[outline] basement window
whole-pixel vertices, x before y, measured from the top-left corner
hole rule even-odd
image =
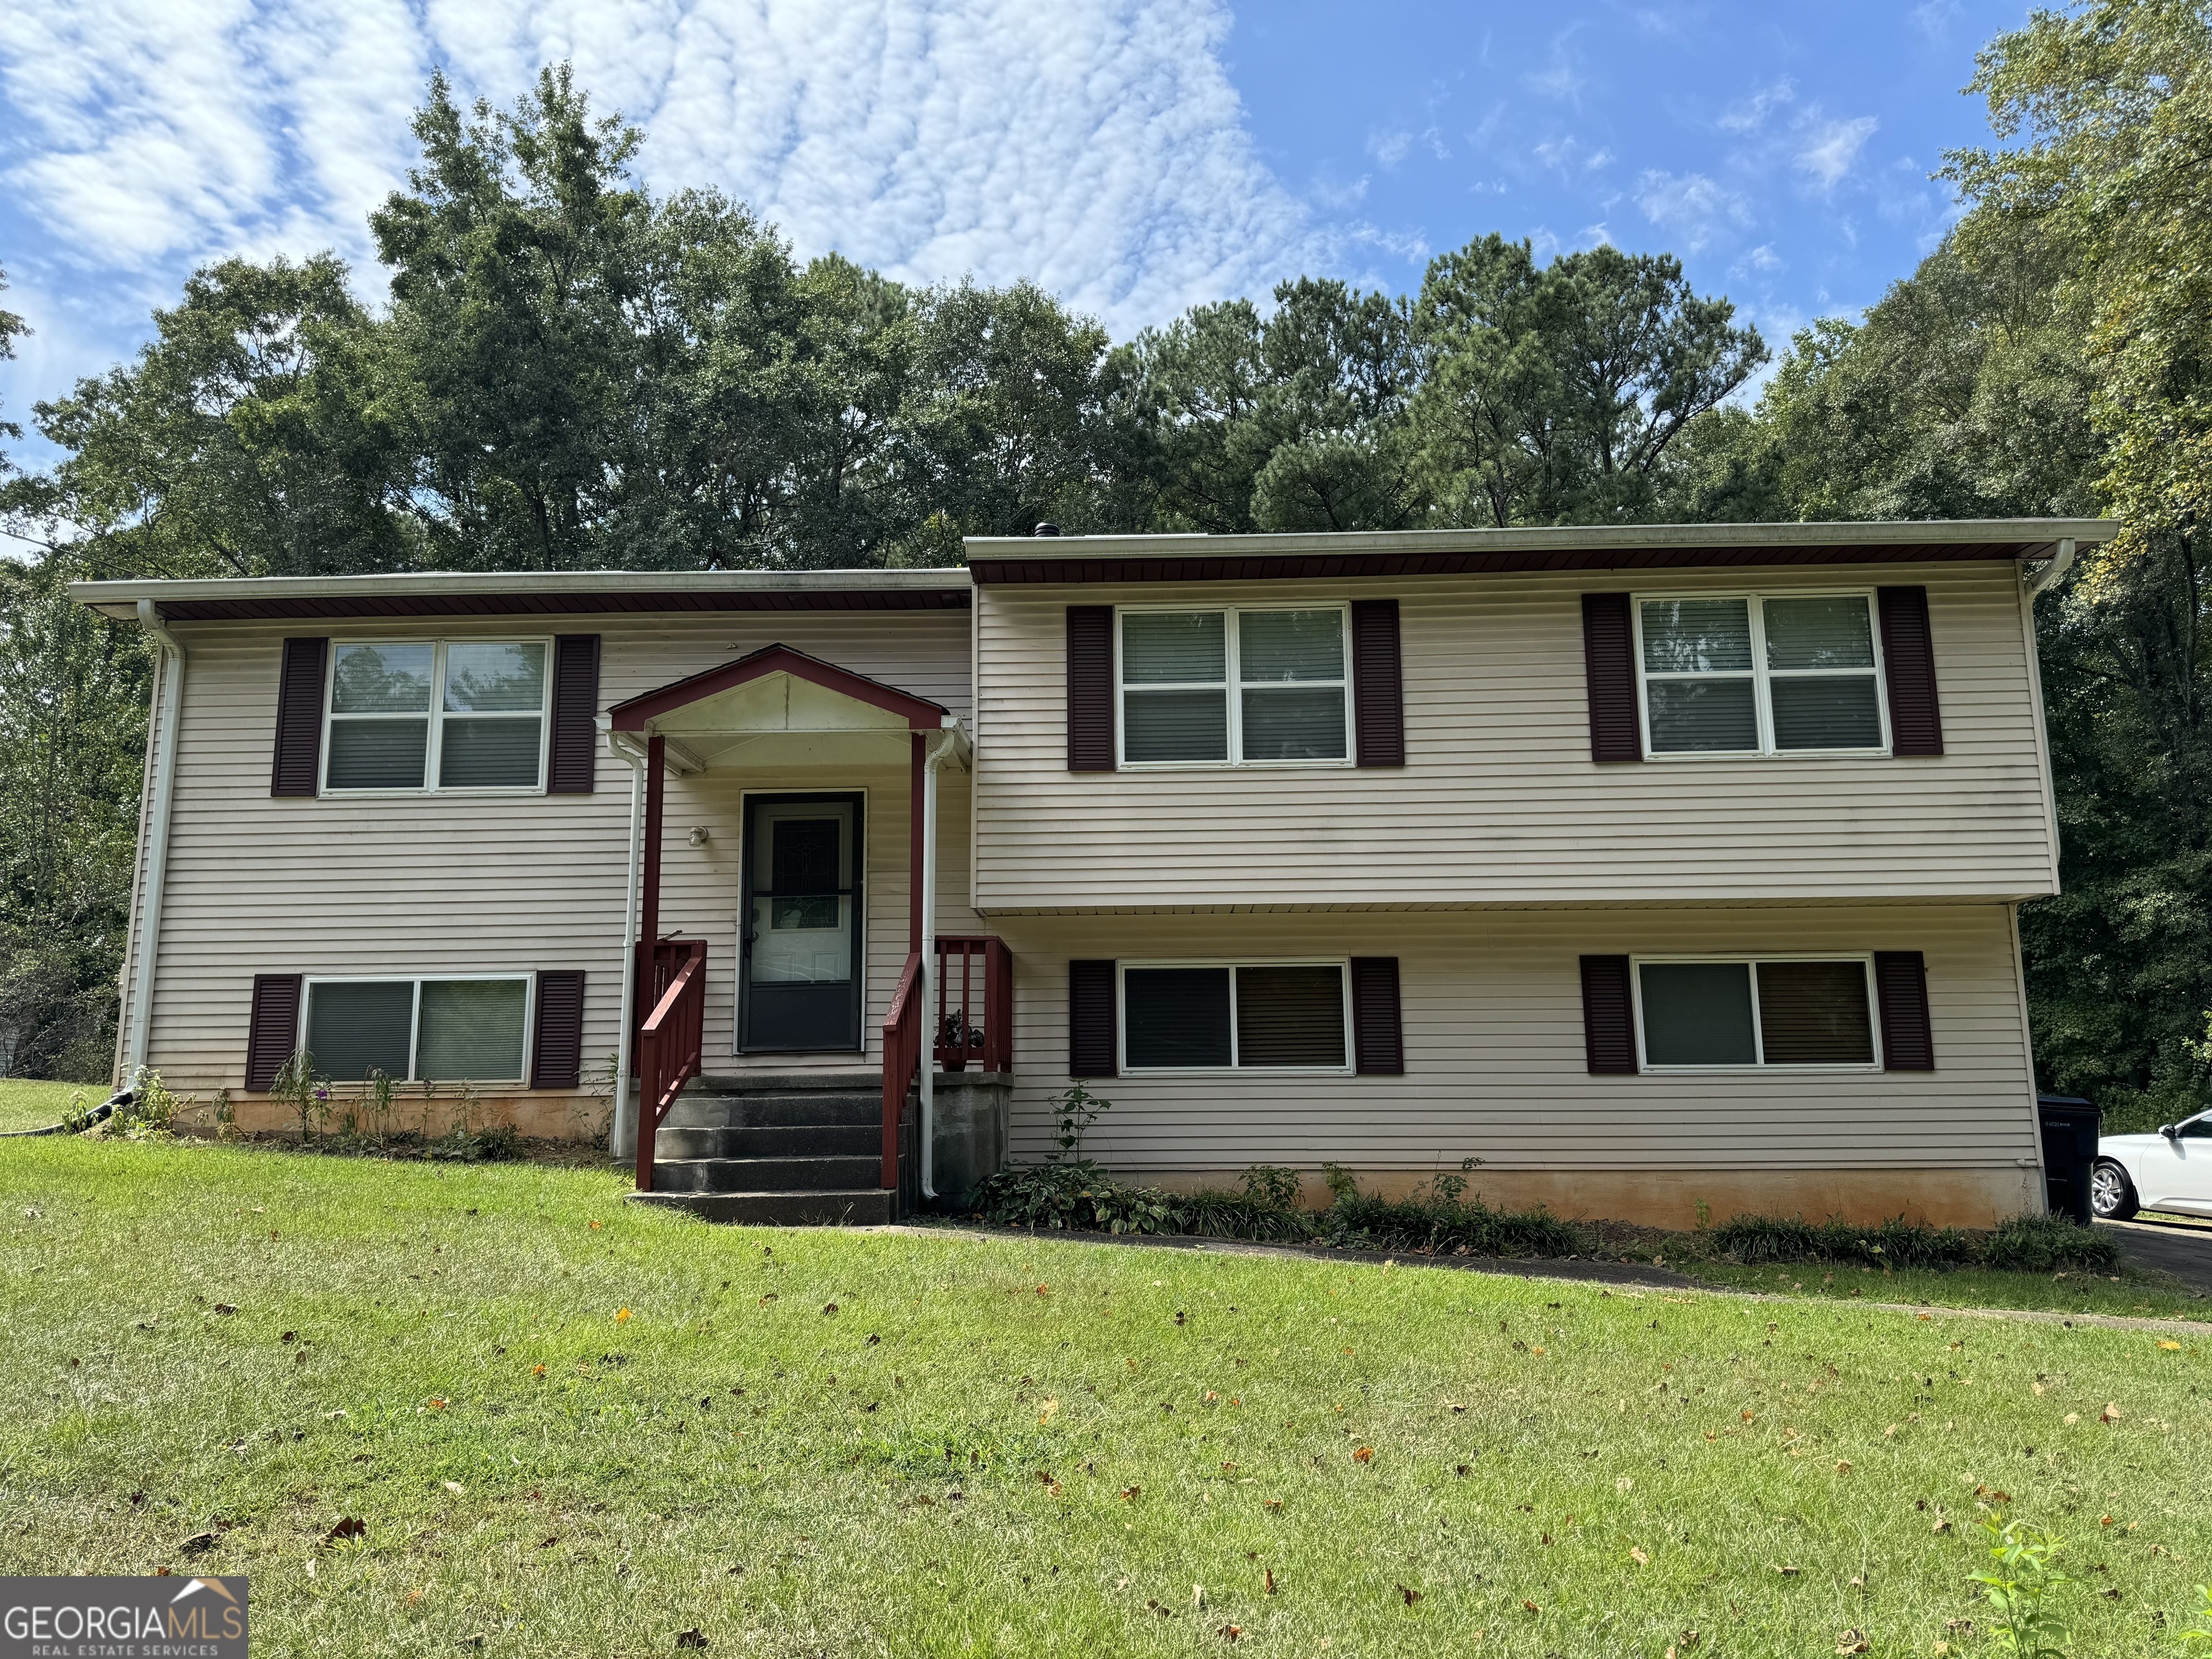
[[[1122,1068],[1132,1073],[1237,1070],[1342,1073],[1349,1071],[1348,1005],[1345,963],[1336,961],[1127,963],[1121,966]]]
[[[316,1075],[340,1083],[361,1083],[377,1071],[395,1081],[522,1083],[532,981],[526,976],[474,977],[427,976],[399,979],[308,979],[303,1044]]]
[[[1803,957],[1639,959],[1635,963],[1635,994],[1644,1071],[1773,1068],[1879,1069],[1878,1036],[1872,1015],[1871,956]]]

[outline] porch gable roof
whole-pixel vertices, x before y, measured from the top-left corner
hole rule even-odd
[[[673,714],[779,675],[891,716],[858,722],[868,726],[932,732],[951,724],[951,712],[942,705],[777,642],[730,662],[625,700],[609,709],[610,726],[617,732],[643,732]],[[775,725],[753,724],[740,714],[721,730],[789,730],[787,698],[785,720]],[[855,722],[840,719],[835,725],[848,730]],[[756,719],[761,711],[745,710]]]

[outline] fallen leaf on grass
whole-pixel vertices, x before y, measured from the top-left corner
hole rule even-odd
[[[1802,1569],[1795,1565],[1779,1565],[1774,1569],[1778,1574],[1785,1577],[1800,1576]]]
[[[550,1534],[541,1540],[538,1547],[542,1549],[554,1547],[559,1540],[558,1534]]]
[[[1531,1601],[1524,1599],[1521,1604],[1523,1610],[1530,1613],[1538,1613],[1540,1610],[1537,1604]]]
[[[213,1304],[212,1311],[217,1315],[227,1316],[234,1315],[237,1311],[236,1305],[225,1303]]]
[[[632,1318],[631,1310],[626,1307],[618,1308],[614,1316],[615,1322],[618,1323],[626,1322]]]
[[[449,1492],[457,1495],[463,1495],[465,1488],[459,1483],[447,1480],[442,1483],[444,1489]]]
[[[2123,1415],[2121,1409],[2116,1403],[2108,1403],[2100,1417],[2100,1421],[2109,1424],[2120,1420]]]
[[[324,1541],[327,1543],[335,1542],[347,1539],[363,1537],[366,1533],[365,1522],[359,1517],[348,1516],[340,1519],[325,1534]]]
[[[2156,1346],[2160,1350],[2166,1352],[2180,1352],[2182,1345],[2177,1341],[2170,1340],[2160,1340]]]
[[[1848,1460],[1838,1460],[1835,1465],[1836,1472],[1839,1474],[1848,1474],[1853,1471],[1853,1464]]]
[[[1352,1452],[1352,1460],[1356,1462],[1364,1464],[1372,1461],[1373,1452],[1371,1448],[1363,1446]]]
[[[1264,1573],[1265,1593],[1272,1596],[1277,1593],[1276,1581],[1271,1569],[1266,1569]]]
[[[1279,1511],[1284,1506],[1284,1500],[1278,1498],[1263,1499],[1263,1509]]]
[[[1141,1494],[1141,1486],[1133,1485],[1121,1490],[1120,1496],[1123,1501],[1133,1501]]]
[[[1218,1629],[1216,1633],[1225,1640],[1234,1643],[1242,1635],[1242,1627],[1234,1624],[1225,1624]]]
[[[403,1598],[404,1604],[411,1607],[420,1604],[424,1599],[427,1594],[427,1587],[411,1591]]]
[[[1838,1638],[1836,1651],[1838,1656],[1852,1656],[1869,1653],[1872,1645],[1860,1631],[1853,1629],[1844,1632]]]
[[[709,1646],[709,1640],[697,1626],[678,1632],[675,1639],[675,1646],[679,1649],[703,1650]]]
[[[1639,1547],[1631,1548],[1628,1553],[1630,1559],[1640,1566],[1648,1565],[1650,1559],[1648,1553]]]
[[[1406,1606],[1410,1607],[1422,1597],[1423,1593],[1400,1583],[1396,1587],[1398,1592]]]

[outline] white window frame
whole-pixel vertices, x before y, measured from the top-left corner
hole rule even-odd
[[[1672,591],[1631,593],[1640,735],[1646,760],[1668,763],[1750,758],[1889,757],[1893,743],[1878,605],[1874,588],[1821,587],[1773,590]],[[1775,745],[1770,687],[1775,679],[1841,677],[1867,675],[1874,678],[1881,736],[1880,747],[1841,749],[1779,749]],[[1647,603],[1741,599],[1747,602],[1751,634],[1752,669],[1710,672],[1646,671],[1642,610]],[[1838,597],[1862,598],[1867,606],[1873,662],[1870,668],[1774,670],[1767,666],[1764,606],[1767,600]],[[1658,750],[1652,743],[1648,685],[1653,679],[1668,682],[1752,680],[1759,746],[1744,750]]]
[[[1113,662],[1116,769],[1135,771],[1237,769],[1348,769],[1356,766],[1356,725],[1352,669],[1352,641],[1349,600],[1309,603],[1231,604],[1152,604],[1115,606]],[[1127,757],[1127,687],[1123,676],[1122,618],[1126,614],[1221,614],[1224,617],[1225,681],[1219,684],[1227,702],[1227,758],[1134,762]],[[1242,758],[1241,616],[1247,612],[1336,611],[1341,617],[1342,677],[1332,681],[1262,682],[1255,684],[1294,685],[1314,689],[1341,689],[1344,694],[1345,752],[1341,758],[1246,760]],[[1139,691],[1217,690],[1217,682],[1154,683],[1136,688]]]
[[[1783,1073],[1787,1074],[1874,1074],[1885,1070],[1879,1000],[1872,951],[1842,950],[1825,951],[1771,951],[1754,953],[1658,953],[1630,956],[1630,971],[1639,1072],[1656,1075]],[[1763,1027],[1759,1013],[1758,973],[1759,963],[1801,962],[1860,962],[1863,975],[1873,1054],[1872,1062],[1828,1062],[1805,1064],[1770,1064],[1765,1060]],[[1747,964],[1755,1058],[1750,1065],[1699,1064],[1696,1065],[1656,1064],[1648,1058],[1648,1027],[1642,999],[1641,968],[1646,964]]]
[[[429,982],[521,981],[525,987],[522,1021],[522,1076],[510,1079],[428,1079],[434,1084],[471,1084],[528,1087],[535,1015],[536,972],[489,971],[468,973],[405,973],[304,975],[299,1018],[293,1047],[295,1054],[307,1044],[313,996],[317,987],[324,985],[412,983],[408,1075],[391,1081],[415,1085],[426,1081],[415,1075],[418,1070],[422,987]],[[337,1087],[362,1087],[358,1082],[335,1084]]]
[[[1120,1074],[1133,1077],[1310,1076],[1353,1076],[1356,1062],[1349,957],[1239,957],[1118,960],[1115,964],[1116,1065]],[[1334,967],[1339,970],[1341,995],[1345,1062],[1338,1066],[1246,1066],[1238,1063],[1237,974],[1237,968],[1296,967]],[[1229,1030],[1231,1063],[1226,1066],[1152,1067],[1130,1066],[1127,1057],[1128,1020],[1126,1001],[1126,976],[1129,969],[1229,969]]]
[[[551,693],[555,670],[555,647],[551,635],[501,635],[484,638],[428,639],[411,637],[331,639],[325,668],[318,786],[319,795],[344,799],[434,795],[531,796],[545,794],[550,752]],[[540,736],[537,783],[529,786],[442,786],[437,782],[441,769],[443,727],[449,712],[444,709],[447,649],[450,645],[541,645],[544,651],[539,710]],[[353,788],[331,786],[328,778],[333,721],[413,717],[388,712],[372,714],[345,714],[333,712],[335,683],[341,651],[356,647],[388,647],[426,644],[433,647],[432,681],[423,786]],[[455,719],[531,718],[525,710],[478,715],[455,713]]]

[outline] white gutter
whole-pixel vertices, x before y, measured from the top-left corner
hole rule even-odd
[[[607,735],[610,750],[629,765],[633,772],[629,850],[626,883],[626,899],[614,1109],[610,1127],[609,1150],[613,1158],[623,1158],[626,1142],[635,1154],[635,1131],[631,1128],[630,1093],[631,1048],[642,890],[642,857],[644,850],[647,756],[628,734],[612,732],[606,714],[598,718]]]
[[[2063,538],[2057,541],[2056,555],[2027,586],[2028,596],[2032,599],[2047,590],[2063,576],[2075,562],[2077,544],[2075,538]]]
[[[161,660],[161,672],[157,694],[161,714],[153,758],[150,800],[147,813],[143,888],[137,915],[132,1004],[122,1082],[127,1086],[136,1085],[148,1061],[154,976],[157,961],[185,656],[184,647],[163,627],[155,602],[143,599],[137,602],[137,620],[156,641]]]
[[[926,753],[923,776],[923,840],[921,867],[915,875],[921,884],[921,941],[916,988],[922,999],[921,1017],[926,1032],[919,1061],[920,1144],[920,1191],[926,1200],[938,1197],[933,1183],[933,1052],[939,1033],[935,1023],[933,973],[935,964],[937,817],[939,767],[956,750],[963,736],[957,726],[950,724]]]

